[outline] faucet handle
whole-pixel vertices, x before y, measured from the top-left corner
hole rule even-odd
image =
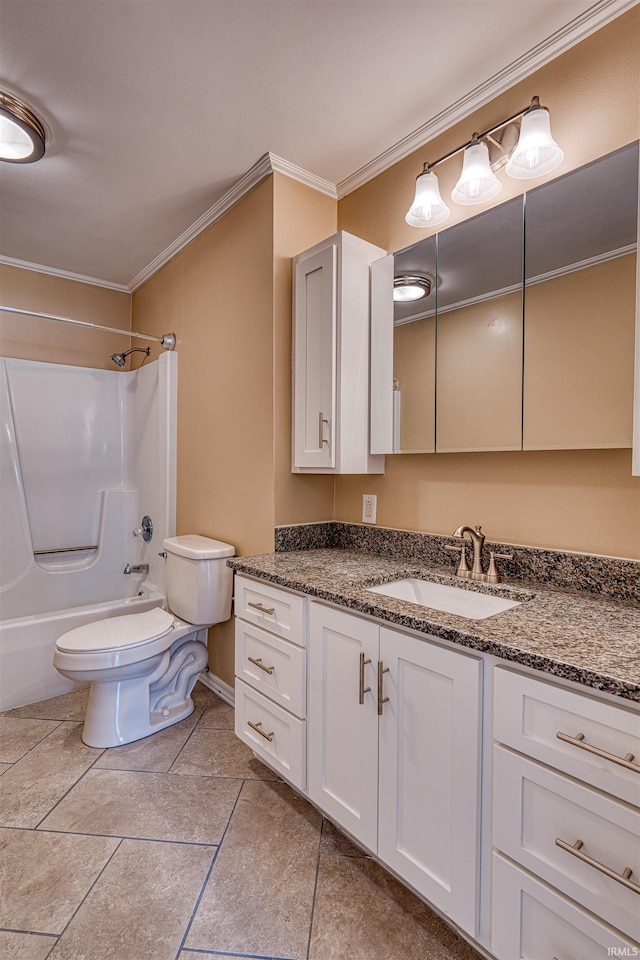
[[[513,559],[513,554],[500,554],[490,550],[490,557],[489,566],[485,578],[486,582],[493,583],[497,583],[501,582],[500,576],[495,559]]]
[[[463,544],[459,546],[449,545],[445,545],[444,549],[451,552],[460,552],[460,560],[456,571],[456,575],[461,577],[468,578],[471,573],[467,560],[466,551],[466,546]]]

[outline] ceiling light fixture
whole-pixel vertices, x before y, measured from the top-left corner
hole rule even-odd
[[[8,93],[0,91],[0,160],[15,163],[30,163],[41,159],[45,151],[45,131],[44,126],[28,106]]]
[[[431,281],[427,276],[415,274],[413,275],[402,275],[394,278],[394,283],[393,298],[394,302],[409,302],[418,300],[426,297],[430,294],[431,288]]]
[[[433,168],[464,151],[463,170],[452,194],[452,200],[459,204],[468,205],[485,203],[494,198],[503,187],[494,171],[505,165],[507,174],[516,179],[526,179],[542,176],[555,169],[564,160],[564,154],[551,135],[549,110],[539,104],[539,98],[534,95],[528,107],[480,134],[474,133],[471,140],[432,163],[425,163],[422,173],[417,177],[415,198],[404,219],[411,226],[430,228],[446,220],[450,211],[440,194],[437,176]],[[498,131],[503,131],[499,136],[494,136]],[[518,125],[521,120],[516,144]]]

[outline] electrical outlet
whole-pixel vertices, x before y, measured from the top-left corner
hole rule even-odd
[[[376,523],[377,506],[377,495],[363,494],[362,505],[362,522],[374,524]]]

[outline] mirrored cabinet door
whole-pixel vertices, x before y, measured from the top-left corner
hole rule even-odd
[[[523,321],[522,277],[523,255],[523,198],[519,197],[438,234],[436,400],[436,451],[441,452],[520,450],[522,445],[522,375]]]
[[[526,204],[524,400],[524,449],[534,450],[631,447],[632,441],[637,214],[638,206],[638,143],[633,144],[527,193]]]

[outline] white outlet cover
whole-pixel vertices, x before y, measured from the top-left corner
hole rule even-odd
[[[377,506],[377,496],[373,495],[363,494],[362,515],[362,522],[374,524],[376,523]]]

